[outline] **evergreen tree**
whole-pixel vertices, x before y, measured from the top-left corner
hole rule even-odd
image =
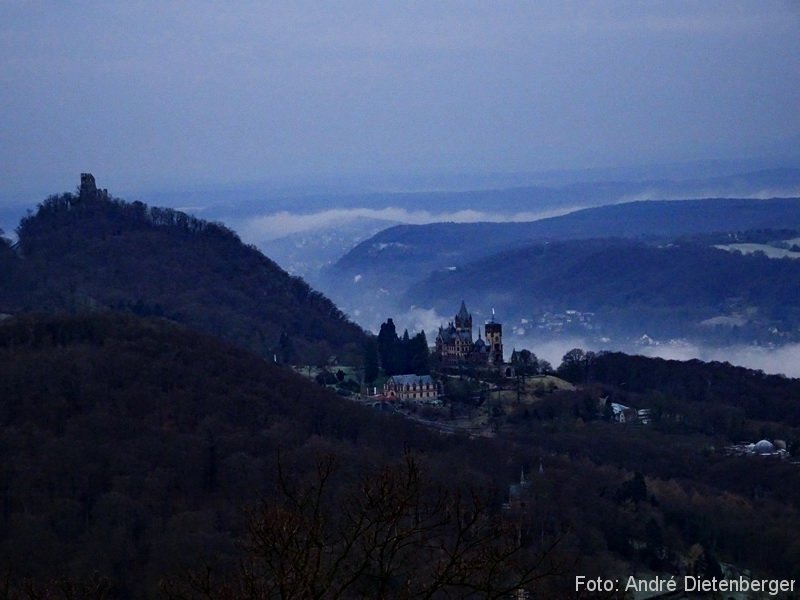
[[[379,373],[378,341],[374,338],[371,338],[365,343],[364,370],[364,378],[366,383],[372,383],[377,377]]]
[[[418,333],[411,337],[406,328],[401,339],[397,337],[395,324],[391,318],[381,325],[377,340],[378,352],[381,365],[386,375],[407,374],[428,374],[430,370],[430,358],[427,340],[424,331]]]
[[[402,371],[397,369],[402,366],[398,356],[400,342],[398,338],[393,320],[389,318],[386,323],[382,323],[378,336],[378,351],[382,368],[387,375],[399,374]]]
[[[295,351],[291,340],[286,331],[282,331],[279,340],[279,355],[281,362],[287,364],[292,362],[295,357]]]
[[[422,331],[410,339],[408,346],[408,372],[420,375],[425,374],[429,374],[430,370],[429,360],[430,358],[429,349],[425,333],[426,332]]]
[[[411,339],[409,335],[408,329],[405,329],[398,348],[398,365],[399,373],[412,373],[414,372],[410,365],[411,359]]]

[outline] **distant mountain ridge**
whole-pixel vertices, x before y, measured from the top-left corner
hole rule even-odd
[[[764,256],[744,256],[693,243],[659,245],[624,239],[594,239],[536,243],[468,263],[455,270],[436,271],[410,287],[404,297],[405,304],[435,308],[442,315],[463,297],[480,298],[485,305],[495,307],[508,319],[517,321],[547,312],[562,312],[569,309],[593,313],[595,322],[611,335],[623,332],[631,337],[647,333],[663,338],[716,336],[716,342],[747,342],[758,340],[765,343],[797,342],[800,323],[800,260],[772,260]],[[714,320],[732,323],[714,330]]]
[[[364,277],[386,270],[397,276],[407,273],[418,276],[421,272],[444,268],[480,258],[533,241],[610,237],[670,237],[688,234],[790,227],[800,226],[800,198],[763,200],[715,199],[672,201],[640,201],[579,210],[566,215],[528,222],[510,223],[438,223],[427,225],[401,225],[387,229],[358,245],[330,268],[332,277],[352,277],[360,273]]]
[[[249,187],[151,193],[142,196],[151,203],[176,207],[199,206],[211,217],[235,220],[269,212],[287,211],[291,213],[323,211],[332,208],[378,208],[391,206],[442,214],[466,209],[506,213],[547,211],[555,208],[600,206],[627,200],[650,199],[785,197],[800,195],[800,169],[787,167],[757,169],[737,164],[721,170],[704,166],[712,175],[700,175],[696,170],[618,170],[596,173],[578,171],[560,174],[531,174],[508,178],[473,178],[462,176],[444,181],[426,180],[410,186],[403,186],[402,182],[376,182],[359,186],[282,189],[255,186]]]
[[[371,316],[388,310],[403,311],[415,306],[428,308],[453,300],[447,292],[434,300],[431,286],[437,272],[454,274],[448,280],[454,293],[461,289],[480,289],[484,298],[495,292],[499,295],[506,294],[504,304],[513,303],[514,297],[504,285],[492,291],[470,266],[476,279],[468,283],[458,272],[468,265],[496,255],[498,265],[502,265],[501,253],[508,253],[538,243],[586,239],[621,238],[668,242],[682,236],[764,229],[800,229],[800,198],[783,198],[762,200],[720,199],[672,201],[640,201],[580,210],[563,216],[522,223],[439,223],[427,225],[402,225],[385,230],[358,245],[324,273],[320,280],[322,288],[345,310],[358,310]]]
[[[301,357],[319,362],[334,354],[357,352],[366,339],[364,332],[349,320],[330,300],[298,278],[292,277],[253,247],[244,245],[235,233],[221,225],[204,221],[174,210],[147,206],[140,202],[127,203],[93,187],[93,179],[76,194],[53,195],[41,204],[35,214],[21,220],[15,254],[7,251],[0,258],[0,277],[4,278],[0,296],[0,312],[38,311],[52,312],[112,309],[165,317],[234,342],[269,358],[277,354],[290,361]]]

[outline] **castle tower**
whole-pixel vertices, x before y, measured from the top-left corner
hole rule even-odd
[[[468,312],[463,299],[459,311],[455,316],[453,323],[454,335],[455,354],[459,361],[464,361],[472,350],[473,343],[472,336],[472,315]]]
[[[462,300],[461,306],[459,311],[455,317],[454,324],[457,331],[468,331],[470,340],[472,336],[472,315],[468,312],[464,301]]]
[[[80,177],[81,181],[79,191],[79,196],[81,200],[96,200],[98,193],[94,176],[90,173],[81,173]]]
[[[485,339],[488,346],[489,354],[489,360],[491,364],[499,365],[503,364],[502,325],[494,320],[494,308],[492,311],[492,321],[485,323]]]

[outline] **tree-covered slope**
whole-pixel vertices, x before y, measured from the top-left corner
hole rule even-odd
[[[763,200],[715,199],[672,201],[642,201],[584,209],[562,216],[522,223],[438,223],[427,225],[402,225],[387,229],[358,245],[329,269],[324,280],[324,289],[342,305],[349,306],[352,294],[366,294],[382,286],[395,292],[402,291],[431,271],[460,265],[535,241],[618,237],[670,239],[682,235],[762,229],[800,228],[800,198]],[[360,275],[357,286],[353,279]]]
[[[113,582],[114,592],[105,598],[154,598],[165,576],[180,575],[187,566],[202,573],[204,564],[242,584],[240,566],[264,568],[264,557],[294,570],[290,574],[305,577],[295,585],[321,580],[285,560],[320,539],[327,550],[342,552],[341,538],[335,535],[355,515],[390,525],[382,532],[394,535],[394,499],[403,499],[407,489],[422,495],[407,506],[423,511],[401,513],[403,527],[422,514],[450,519],[455,514],[470,518],[403,539],[424,547],[398,566],[414,565],[417,575],[442,563],[429,558],[434,545],[450,543],[472,516],[473,500],[491,524],[494,519],[511,525],[512,540],[524,540],[523,552],[510,557],[536,568],[539,552],[557,540],[560,578],[546,578],[535,584],[541,596],[558,597],[574,588],[574,573],[622,575],[638,565],[670,572],[699,545],[719,558],[760,573],[796,577],[797,546],[772,559],[766,549],[788,544],[798,521],[797,470],[789,461],[766,461],[754,470],[752,460],[701,451],[741,433],[780,436],[796,449],[796,414],[787,423],[772,420],[797,390],[797,382],[738,370],[729,381],[728,367],[661,363],[615,355],[591,364],[590,388],[545,394],[535,404],[515,403],[494,411],[499,433],[492,439],[433,433],[399,418],[347,402],[285,369],[213,337],[162,320],[113,313],[8,318],[0,324],[0,578],[10,573],[12,588],[31,576],[38,584],[64,575],[77,580],[95,573]],[[653,427],[620,426],[602,421],[596,408],[600,395],[639,407],[652,407]],[[529,514],[522,519],[501,510],[511,483],[525,466],[531,477]],[[412,450],[424,469],[424,482],[416,474],[387,467]],[[456,581],[480,573],[499,547],[492,536],[491,551],[455,575]],[[632,498],[633,469],[648,493]],[[329,474],[320,458],[334,457],[337,468]],[[503,560],[495,572],[501,580],[511,564]],[[469,538],[480,552],[489,538]],[[309,512],[319,496],[324,513]],[[342,597],[376,597],[351,590]],[[622,380],[627,369],[637,373],[635,381]],[[326,478],[325,493],[319,495],[321,474]],[[370,590],[378,579],[360,580]],[[257,548],[244,543],[259,535]],[[223,597],[252,597],[235,592]]]
[[[243,553],[238,543],[246,532],[247,510],[274,490],[279,459],[292,481],[302,482],[313,476],[318,457],[334,454],[340,467],[331,487],[347,486],[374,467],[399,460],[406,448],[425,449],[445,465],[458,458],[454,472],[468,482],[481,480],[471,468],[483,462],[466,441],[446,441],[404,419],[388,417],[347,402],[286,368],[279,368],[244,350],[160,319],[105,313],[69,316],[15,317],[0,323],[0,561],[4,573],[44,581],[62,575],[78,578],[97,572],[113,581],[119,598],[155,597],[160,578],[186,567],[201,568],[206,560],[218,570],[234,565]]]
[[[774,326],[787,335],[795,336],[800,325],[800,262],[789,259],[775,260],[763,256],[732,253],[693,243],[657,245],[631,240],[582,240],[533,244],[466,264],[455,270],[438,271],[410,288],[405,298],[408,304],[434,307],[444,312],[464,297],[480,298],[485,305],[494,306],[509,316],[528,316],[546,311],[560,312],[571,309],[596,313],[601,322],[624,331],[665,335],[690,335],[701,330],[707,332],[714,322],[704,325],[699,323],[721,315],[739,315],[741,329],[756,322],[760,331]]]
[[[83,189],[80,193],[54,196],[41,203],[36,213],[24,219],[19,226],[18,258],[0,256],[0,311],[70,311],[112,309],[166,317],[235,342],[265,356],[287,353],[286,359],[326,360],[331,354],[356,353],[365,339],[364,332],[345,317],[332,302],[298,278],[292,277],[254,248],[243,244],[233,232],[219,224],[206,222],[174,210],[149,207],[139,202],[127,203],[95,191]],[[289,347],[278,348],[282,331],[289,334]]]

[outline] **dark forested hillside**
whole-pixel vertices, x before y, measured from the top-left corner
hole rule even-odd
[[[664,238],[703,233],[800,227],[800,198],[763,200],[715,199],[671,201],[641,201],[580,210],[562,216],[521,223],[438,223],[427,225],[402,225],[386,229],[358,245],[331,269],[331,274],[348,275],[387,272],[396,272],[413,274],[464,263],[533,240],[560,240],[611,237]]]
[[[760,372],[719,362],[681,361],[628,355],[616,352],[600,353],[589,361],[589,378],[599,382],[625,388],[631,392],[644,394],[657,393],[667,398],[679,398],[691,403],[734,407],[741,412],[742,420],[747,419],[763,423],[770,422],[800,429],[800,380]],[[721,423],[716,423],[717,430],[722,430]]]
[[[17,269],[19,262],[15,253],[12,249],[9,241],[2,237],[2,231],[0,231],[0,282],[4,286],[10,286],[11,282],[15,279]]]
[[[447,303],[447,312],[452,300],[443,296],[435,298],[435,303],[415,297],[416,292],[429,293],[418,285],[427,275],[437,271],[455,271],[484,258],[543,242],[607,238],[631,238],[667,242],[682,236],[694,236],[716,232],[736,232],[760,229],[800,229],[800,198],[763,200],[717,199],[634,202],[580,210],[566,215],[531,222],[509,223],[438,223],[427,225],[402,225],[387,229],[359,244],[323,273],[319,279],[320,287],[340,306],[352,314],[359,309],[363,321],[373,326],[381,312],[407,310],[412,305],[427,307]],[[472,285],[481,289],[483,297],[490,288],[473,279]],[[529,314],[521,299],[515,312]],[[515,267],[526,269],[525,265],[504,265],[503,273]],[[512,296],[504,295],[505,304],[511,303]],[[515,279],[510,285],[519,285],[521,280]]]
[[[505,315],[527,316],[540,311],[574,309],[597,313],[598,321],[614,331],[667,336],[698,336],[711,334],[712,324],[700,325],[704,321],[722,315],[739,314],[736,327],[743,341],[759,338],[770,328],[775,328],[787,339],[796,339],[800,321],[800,262],[789,259],[770,259],[762,255],[740,255],[693,243],[656,245],[630,240],[583,240],[534,244],[469,263],[455,270],[438,271],[411,288],[406,296],[406,303],[434,307],[444,312],[464,297],[480,297],[485,304],[502,310]]]
[[[227,574],[229,598],[247,598],[248,583],[263,593],[283,570],[290,589],[311,590],[305,585],[349,585],[341,576],[359,568],[358,556],[333,564],[353,538],[361,551],[375,533],[407,536],[408,548],[390,568],[412,584],[427,585],[449,562],[430,550],[440,544],[458,550],[453,590],[473,591],[471,598],[493,596],[458,586],[491,582],[498,598],[516,568],[546,598],[574,589],[574,573],[623,575],[643,567],[671,573],[683,563],[694,569],[718,568],[698,554],[781,577],[795,576],[800,548],[791,542],[800,519],[796,464],[769,459],[753,470],[754,458],[730,457],[708,448],[741,433],[780,436],[795,450],[800,428],[774,420],[798,383],[742,370],[726,385],[724,368],[678,365],[675,382],[663,381],[661,364],[611,356],[590,363],[589,386],[573,391],[545,393],[535,404],[515,404],[494,413],[499,434],[494,440],[433,433],[405,420],[349,403],[291,372],[236,347],[157,318],[97,313],[54,317],[13,317],[0,323],[0,564],[14,590],[30,576],[37,586],[65,575],[74,582],[97,574],[112,587],[112,598],[155,597],[160,585],[184,593],[175,597],[201,597],[203,581],[184,577],[186,567],[202,574],[207,563],[215,576],[209,597],[222,597],[220,574]],[[603,420],[598,397],[606,396],[654,411],[652,427],[614,425]],[[341,597],[376,597],[358,590],[396,589],[397,578],[380,579],[380,563],[369,559],[367,573]],[[522,468],[530,473],[526,510],[501,508]],[[302,561],[322,557],[322,572],[305,572]],[[627,369],[634,375],[630,390],[620,378]],[[460,532],[471,541],[462,548],[454,545]],[[506,556],[507,542],[523,546]],[[242,578],[258,569],[255,583]]]
[[[698,360],[681,361],[647,357],[616,352],[584,353],[580,350],[572,350],[558,369],[560,376],[576,383],[596,383],[613,387],[620,392],[648,397],[657,404],[663,404],[656,413],[655,420],[687,429],[700,428],[703,432],[727,436],[730,442],[745,439],[749,436],[765,437],[765,429],[771,429],[773,437],[788,437],[800,452],[800,380],[779,375],[774,375],[721,362],[706,362]],[[671,411],[665,410],[664,405],[673,403]],[[779,436],[775,428],[784,428]]]
[[[246,534],[246,510],[274,491],[279,460],[292,480],[301,483],[313,477],[318,457],[335,456],[338,466],[334,488],[347,487],[376,466],[397,462],[406,449],[423,449],[438,460],[427,473],[450,473],[455,481],[485,482],[484,463],[503,468],[466,440],[445,440],[402,419],[383,416],[345,401],[287,369],[274,366],[246,351],[158,319],[108,313],[91,315],[10,318],[0,324],[0,575],[31,576],[42,582],[58,576],[85,577],[97,572],[113,581],[119,597],[154,597],[160,579],[185,567],[201,568],[205,559],[218,570],[236,563],[242,553],[237,541]]]
[[[35,311],[127,310],[137,314],[162,316],[235,342],[268,357],[275,353],[287,360],[325,361],[331,354],[356,353],[366,338],[362,330],[348,320],[329,300],[297,278],[293,278],[254,248],[244,245],[234,233],[220,224],[206,222],[173,210],[150,207],[139,202],[128,203],[114,199],[90,186],[76,194],[53,196],[41,204],[35,214],[23,219],[18,229],[18,256],[0,256],[0,312]],[[278,347],[282,332],[288,333],[282,348]]]

